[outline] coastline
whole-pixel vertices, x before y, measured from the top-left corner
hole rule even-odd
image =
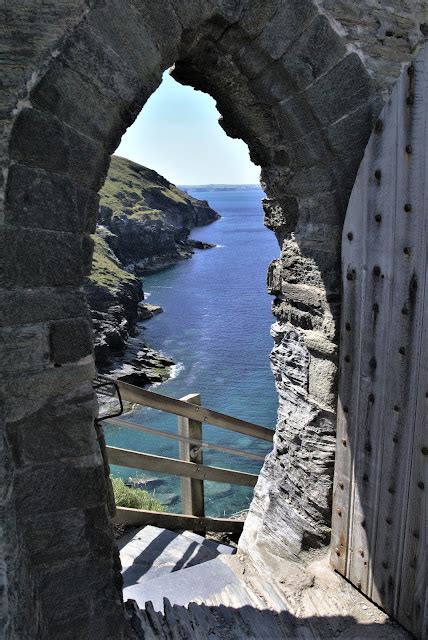
[[[99,218],[95,235],[92,271],[84,286],[92,318],[96,367],[99,373],[142,387],[163,382],[171,377],[175,363],[165,354],[150,347],[144,339],[144,323],[163,310],[144,301],[143,277],[172,267],[184,260],[191,258],[196,249],[210,249],[212,244],[188,238],[192,229],[210,224],[221,217],[211,208],[206,200],[200,200],[182,191],[154,171],[123,158],[113,156],[106,181],[100,192]]]

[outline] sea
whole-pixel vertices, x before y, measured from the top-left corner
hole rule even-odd
[[[279,255],[279,248],[274,234],[263,226],[263,212],[261,204],[264,193],[260,188],[225,188],[187,189],[190,194],[209,203],[223,217],[212,224],[194,229],[190,238],[216,244],[216,248],[195,251],[194,256],[158,273],[144,277],[143,285],[147,301],[162,307],[163,313],[140,325],[140,337],[145,343],[169,356],[177,363],[169,380],[152,388],[156,392],[177,398],[193,393],[200,393],[205,407],[272,428],[276,423],[277,397],[268,357],[273,345],[269,327],[274,320],[271,311],[272,299],[266,291],[266,274],[269,263]],[[254,473],[258,473],[271,446],[266,442],[208,425],[203,425],[203,441],[249,452],[259,457],[254,459],[208,449],[203,450],[204,464]],[[113,446],[177,458],[179,442],[122,427],[107,426],[105,430],[107,443]],[[205,509],[208,516],[230,516],[248,508],[252,495],[252,488],[205,481]],[[168,511],[180,512],[180,478],[114,466],[111,473],[124,479],[143,480]],[[124,418],[169,433],[177,433],[177,417],[151,409],[139,408]]]

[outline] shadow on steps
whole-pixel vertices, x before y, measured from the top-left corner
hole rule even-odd
[[[126,631],[125,640],[239,640],[247,639],[262,640],[330,640],[334,638],[338,640],[410,640],[411,636],[396,623],[381,624],[377,623],[360,624],[351,616],[328,616],[297,618],[288,612],[276,613],[270,610],[264,610],[248,605],[237,608],[223,605],[213,606],[192,602],[186,607],[171,604],[164,598],[164,613],[156,612],[151,602],[146,603],[145,610],[140,610],[134,601],[129,600],[125,603],[126,611]]]

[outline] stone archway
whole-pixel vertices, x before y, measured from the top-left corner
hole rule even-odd
[[[252,158],[261,165],[266,194],[266,224],[277,234],[282,255],[270,268],[268,280],[276,317],[273,363],[280,401],[275,449],[263,468],[241,546],[255,561],[272,562],[276,558],[324,543],[328,540],[335,425],[337,336],[340,307],[340,241],[343,218],[353,181],[375,118],[401,67],[422,39],[419,16],[411,2],[400,2],[400,13],[394,11],[394,1],[377,8],[374,17],[348,0],[338,4],[325,0],[249,2],[244,0],[164,0],[161,11],[148,0],[73,1],[66,9],[59,0],[39,11],[37,6],[5,10],[5,25],[24,37],[30,35],[32,48],[23,55],[12,49],[3,114],[2,150],[4,213],[1,237],[2,272],[2,419],[5,429],[6,579],[8,583],[4,617],[11,636],[34,637],[36,626],[52,637],[68,628],[82,637],[119,637],[122,621],[121,594],[108,515],[108,493],[103,459],[93,426],[91,330],[80,284],[91,263],[91,234],[97,213],[97,192],[106,175],[109,158],[123,134],[159,84],[162,72],[174,63],[176,79],[208,92],[217,100],[225,131],[247,142]]]

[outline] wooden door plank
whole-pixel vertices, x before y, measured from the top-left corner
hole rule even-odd
[[[361,337],[359,374],[358,397],[356,401],[356,436],[352,450],[353,462],[353,506],[350,542],[351,548],[348,576],[358,587],[367,592],[369,581],[369,570],[370,542],[375,533],[375,512],[379,461],[383,424],[379,418],[382,404],[382,388],[386,365],[384,355],[387,350],[388,338],[387,328],[389,323],[392,262],[391,256],[394,236],[394,193],[390,186],[394,184],[396,140],[396,102],[392,99],[382,113],[368,146],[364,161],[366,165],[366,182],[367,218],[365,226],[363,271],[365,275],[362,299]]]
[[[347,248],[342,260],[342,304],[341,339],[339,373],[339,392],[337,412],[337,437],[333,497],[332,538],[331,563],[336,570],[345,575],[349,556],[349,529],[351,520],[353,479],[352,449],[356,431],[356,412],[353,408],[354,393],[358,398],[358,390],[359,370],[359,358],[354,356],[349,363],[344,363],[345,354],[358,354],[360,348],[361,324],[361,307],[358,303],[362,296],[363,289],[361,276],[363,257],[361,239],[365,234],[366,207],[365,188],[366,182],[365,165],[358,174],[355,186],[351,196],[341,243]]]
[[[418,286],[422,323],[421,330],[415,337],[414,359],[419,358],[419,367],[415,369],[414,389],[416,394],[415,407],[415,425],[413,443],[410,459],[411,463],[405,524],[402,546],[402,561],[400,569],[400,588],[397,592],[396,609],[398,619],[408,626],[415,635],[422,638],[428,638],[427,555],[428,537],[428,506],[427,502],[428,478],[428,273],[428,147],[428,47],[415,62],[415,77],[416,87],[421,88],[416,93],[417,102],[416,107],[417,111],[412,143],[417,154],[415,165],[417,169],[413,176],[412,195],[416,189],[420,198],[412,212],[413,224],[419,236],[419,243],[416,248]]]
[[[406,523],[412,453],[415,428],[415,413],[420,361],[420,345],[423,310],[423,292],[417,283],[424,278],[425,264],[421,275],[421,253],[423,254],[423,223],[420,212],[423,207],[421,193],[424,187],[421,170],[424,165],[425,151],[424,138],[420,133],[424,131],[426,105],[423,94],[423,85],[420,81],[420,56],[415,64],[419,70],[415,75],[413,64],[409,69],[412,74],[404,73],[406,92],[400,96],[399,114],[396,192],[397,196],[392,311],[390,330],[390,348],[387,356],[389,363],[385,383],[387,393],[383,416],[385,430],[379,492],[378,529],[376,538],[373,542],[373,584],[370,596],[396,617],[400,589],[404,531]],[[406,147],[411,143],[412,153],[406,153]],[[411,211],[404,210],[410,203]],[[415,99],[408,100],[411,94]]]
[[[404,71],[372,134],[354,186],[345,222],[342,248],[343,302],[338,413],[338,437],[333,500],[332,565],[421,639],[427,637],[427,501],[426,497],[428,456],[427,427],[427,321],[422,319],[427,312],[428,293],[424,293],[426,287],[428,195],[428,50],[423,50],[415,61],[416,73]]]
[[[397,131],[397,143],[395,151],[396,169],[391,177],[390,188],[394,198],[391,210],[393,221],[394,242],[388,247],[380,246],[382,252],[388,251],[390,258],[390,279],[391,285],[390,312],[387,324],[382,328],[388,335],[387,347],[381,356],[385,364],[381,384],[381,396],[379,421],[382,426],[382,432],[377,443],[379,452],[374,507],[372,533],[370,544],[371,552],[371,572],[370,585],[367,593],[377,602],[392,612],[396,581],[391,577],[396,574],[397,551],[393,543],[399,536],[401,522],[398,514],[403,498],[400,484],[396,480],[394,469],[395,465],[402,466],[406,442],[397,435],[405,412],[406,400],[404,396],[405,382],[407,378],[404,368],[408,355],[399,353],[403,345],[406,318],[401,312],[404,302],[403,293],[405,278],[403,271],[407,266],[404,260],[403,245],[407,227],[404,203],[408,201],[407,188],[408,171],[403,172],[403,160],[409,123],[407,100],[409,77],[403,72],[392,98],[396,106],[395,116]]]

